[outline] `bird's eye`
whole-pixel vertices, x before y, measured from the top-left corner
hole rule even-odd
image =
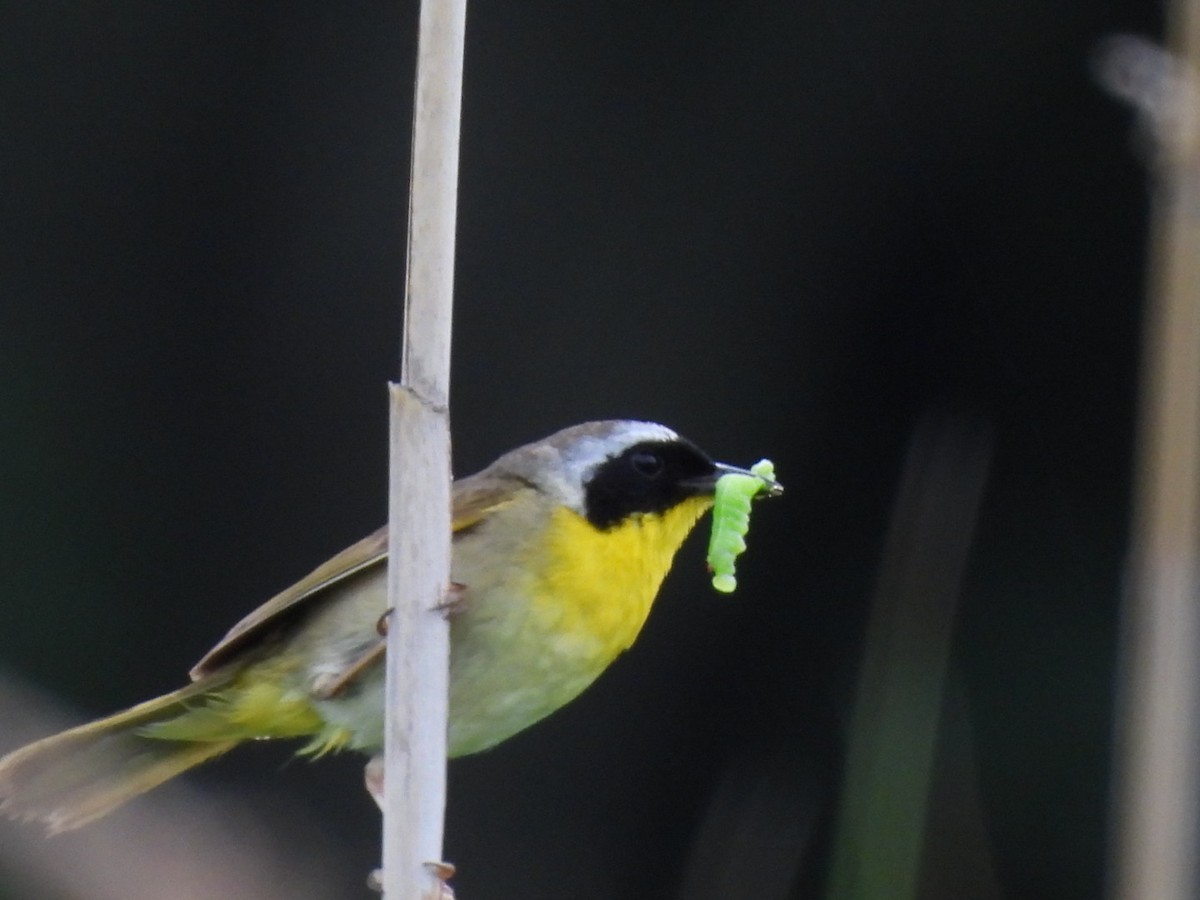
[[[661,474],[665,465],[662,456],[658,453],[646,451],[640,451],[631,455],[630,462],[636,472],[646,478],[654,478]]]

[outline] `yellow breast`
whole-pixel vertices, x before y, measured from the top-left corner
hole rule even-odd
[[[633,519],[601,532],[581,516],[564,508],[554,509],[547,523],[534,505],[506,509],[506,515],[532,515],[535,528],[496,518],[488,525],[498,532],[467,535],[481,543],[456,545],[456,574],[470,590],[463,613],[452,619],[449,746],[454,757],[488,748],[559,709],[583,691],[637,637],[677,549],[711,500],[700,498],[686,501],[664,514]],[[486,543],[493,551],[502,536],[521,536],[520,546],[505,547],[503,559],[481,553],[479,547]]]
[[[553,621],[553,628],[566,641],[577,641],[581,648],[591,647],[605,665],[633,643],[641,629],[676,552],[698,519],[711,506],[711,497],[690,498],[662,514],[649,514],[633,517],[608,530],[599,531],[580,515],[563,507],[553,511],[544,565],[540,566],[542,589],[535,593],[537,618]]]

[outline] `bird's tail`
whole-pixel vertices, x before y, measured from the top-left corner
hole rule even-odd
[[[131,799],[181,773],[234,747],[238,739],[182,740],[153,736],[157,726],[187,718],[228,681],[227,677],[217,674],[119,713],[46,738],[19,749],[0,759],[0,811],[13,817],[44,822],[51,834],[73,829],[97,819]]]

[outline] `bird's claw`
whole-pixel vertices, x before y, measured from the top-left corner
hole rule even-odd
[[[394,612],[390,607],[378,619],[375,626],[377,633],[381,636],[386,636],[388,633],[390,619]]]
[[[425,866],[437,881],[437,893],[427,900],[454,900],[454,892],[447,882],[456,873],[456,868],[453,864],[446,862],[426,862]],[[367,883],[368,888],[377,893],[383,893],[383,869],[374,869],[368,874]]]
[[[434,606],[434,611],[440,612],[447,620],[462,612],[466,605],[466,595],[467,585],[451,581],[441,602]]]
[[[449,879],[453,877],[457,868],[451,863],[443,861],[437,862],[426,862],[425,866],[438,882],[438,892],[432,900],[454,900],[454,892],[448,883]]]

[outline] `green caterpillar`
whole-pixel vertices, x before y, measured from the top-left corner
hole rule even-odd
[[[736,588],[735,565],[736,557],[746,550],[745,536],[748,531],[751,502],[758,492],[776,490],[774,467],[770,461],[764,459],[750,468],[749,473],[728,473],[720,477],[715,487],[712,527],[707,558],[708,567],[713,574],[712,585],[718,591],[731,594]]]

